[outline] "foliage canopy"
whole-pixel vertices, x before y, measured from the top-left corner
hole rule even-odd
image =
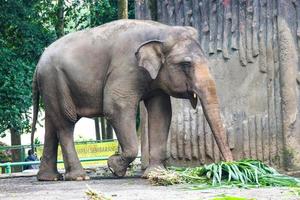
[[[5,130],[12,128],[16,130],[20,133],[28,132],[30,127],[30,123],[31,114],[30,110],[31,104],[31,86],[33,73],[38,60],[44,49],[47,46],[57,38],[56,33],[56,27],[59,22],[57,13],[59,6],[58,1],[48,0],[0,0],[0,7],[1,11],[0,16],[0,136],[5,136]],[[65,33],[73,32],[78,30],[103,24],[118,18],[118,1],[112,0],[74,0],[70,1],[64,1],[63,6],[64,13],[63,20]],[[129,18],[134,18],[134,0],[129,0]]]

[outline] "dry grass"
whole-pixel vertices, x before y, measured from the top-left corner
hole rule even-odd
[[[111,198],[105,197],[103,194],[99,193],[98,193],[93,190],[87,185],[86,185],[88,189],[85,193],[87,195],[88,199],[89,200],[111,200]]]

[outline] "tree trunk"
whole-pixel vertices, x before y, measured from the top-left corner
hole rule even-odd
[[[97,140],[101,140],[100,130],[99,123],[99,118],[97,117],[95,118],[94,119],[95,125],[96,139]]]
[[[126,0],[118,0],[118,18],[121,19],[128,19],[128,1]]]
[[[107,126],[106,127],[107,139],[113,139],[113,129],[111,125],[107,120],[106,123]]]
[[[105,126],[105,120],[102,116],[100,122],[101,120],[101,126],[102,140],[108,139],[107,138],[107,136]]]
[[[11,145],[21,145],[21,136],[16,129],[12,128],[10,129],[11,137]],[[12,154],[12,162],[21,162],[22,160],[21,149],[13,149],[11,150]],[[16,166],[12,167],[12,172],[21,172],[22,170],[22,166]]]
[[[56,15],[57,17],[57,21],[55,25],[55,29],[57,37],[58,38],[62,37],[64,34],[64,0],[58,0]]]

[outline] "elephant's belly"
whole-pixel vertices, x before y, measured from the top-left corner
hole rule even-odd
[[[84,96],[81,96],[75,100],[76,108],[76,112],[78,116],[83,117],[93,117],[102,116],[102,98],[99,96],[101,95],[88,95]]]

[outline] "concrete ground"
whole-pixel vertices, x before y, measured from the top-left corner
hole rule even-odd
[[[93,191],[100,193],[114,200],[164,200],[166,199],[191,200],[212,199],[217,196],[223,194],[260,200],[293,200],[300,199],[300,197],[291,192],[288,188],[270,188],[248,189],[241,189],[237,188],[231,189],[219,189],[191,190],[185,189],[185,185],[165,186],[153,186],[149,184],[148,180],[142,179],[138,177],[129,177],[121,179],[116,179],[111,177],[95,176],[89,181],[69,182],[64,181],[50,182],[38,182],[34,176],[30,176],[28,177],[22,177],[0,178],[0,199],[7,200],[77,200],[88,199],[85,193],[89,187],[93,189]]]

